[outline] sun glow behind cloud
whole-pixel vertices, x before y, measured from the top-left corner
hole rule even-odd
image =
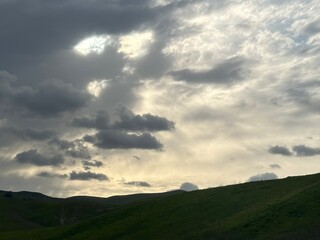
[[[96,97],[99,97],[101,93],[108,85],[108,82],[111,80],[102,79],[104,80],[96,80],[89,82],[88,86],[87,84],[87,89],[90,94]]]
[[[93,54],[91,53],[99,54],[103,53],[104,50],[107,45],[111,44],[112,41],[110,36],[106,35],[102,35],[98,36],[93,36],[86,38],[78,43],[74,48],[74,50],[83,55],[84,55]]]

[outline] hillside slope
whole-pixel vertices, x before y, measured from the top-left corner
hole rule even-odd
[[[125,204],[129,204],[133,202],[144,201],[148,199],[157,198],[173,195],[180,193],[182,191],[175,191],[163,193],[145,194],[136,194],[120,196],[116,196],[105,198],[81,196],[71,197],[66,199],[49,197],[40,193],[30,192],[16,192],[0,191],[0,232],[23,230],[72,224],[98,216],[120,207]]]
[[[320,239],[320,186],[320,174],[301,177],[292,177],[284,179],[261,182],[255,182],[184,193],[163,198],[153,199],[140,203],[125,205],[96,218],[70,226],[33,231],[4,233],[0,235],[0,239],[55,239],[171,239],[280,239]]]

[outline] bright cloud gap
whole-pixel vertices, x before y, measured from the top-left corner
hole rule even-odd
[[[110,36],[106,35],[101,35],[97,36],[93,36],[86,38],[78,43],[74,48],[74,50],[83,55],[94,54],[102,54],[106,46],[111,44],[112,41]]]
[[[111,80],[103,79],[101,80],[94,80],[88,83],[90,84],[87,85],[87,89],[89,93],[95,97],[99,97],[102,92],[108,85],[108,82]]]

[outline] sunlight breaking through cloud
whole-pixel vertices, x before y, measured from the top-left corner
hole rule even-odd
[[[104,80],[96,80],[89,82],[88,86],[87,84],[87,89],[90,94],[96,97],[99,97],[101,93],[108,85],[108,82],[111,80],[102,79]]]
[[[102,35],[98,36],[92,36],[85,39],[79,42],[74,48],[77,52],[83,55],[84,55],[93,54],[91,53],[99,54],[103,53],[104,50],[106,46],[107,45],[111,44],[111,37],[107,35]]]

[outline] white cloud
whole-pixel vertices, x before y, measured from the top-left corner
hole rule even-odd
[[[220,62],[233,56],[242,56],[249,61],[250,77],[237,85],[231,87],[209,86],[205,84],[197,84],[191,85],[185,82],[175,82],[166,76],[159,80],[151,82],[147,81],[139,90],[140,102],[136,105],[137,111],[152,111],[156,114],[161,114],[176,122],[176,130],[174,136],[160,135],[166,149],[166,155],[171,158],[159,157],[164,165],[172,166],[172,172],[168,166],[167,171],[178,177],[186,177],[204,186],[209,186],[246,181],[252,172],[258,172],[262,162],[269,164],[273,163],[276,157],[268,155],[266,149],[268,145],[283,144],[292,145],[307,142],[306,137],[318,135],[313,131],[319,120],[319,86],[313,81],[320,78],[317,63],[320,59],[316,52],[317,42],[312,40],[318,33],[308,36],[304,29],[310,22],[314,22],[318,15],[316,11],[319,5],[316,1],[287,1],[280,3],[268,0],[259,2],[233,1],[227,8],[221,9],[212,8],[212,1],[204,1],[196,6],[190,5],[173,13],[176,23],[171,30],[172,34],[162,52],[173,58],[173,70],[190,69],[195,70],[210,69]],[[279,175],[284,176],[316,172],[320,170],[316,157],[307,163],[296,159],[289,162],[279,158]],[[300,23],[303,19],[308,19]]]
[[[77,52],[83,55],[84,55],[93,54],[91,53],[99,54],[103,53],[104,50],[106,46],[112,44],[112,40],[110,36],[106,35],[101,35],[97,36],[93,36],[86,38],[78,43],[74,48]]]
[[[150,4],[152,7],[165,6],[173,2],[174,1],[176,0],[152,0]]]
[[[102,79],[104,80],[94,80],[88,83],[90,84],[87,85],[87,89],[90,94],[96,97],[99,97],[101,93],[108,85],[108,82],[111,80]]]
[[[147,54],[150,46],[154,40],[154,35],[152,31],[148,30],[147,31],[141,32],[135,32],[125,35],[121,36],[119,39],[119,52],[124,54],[126,57],[134,59],[137,58],[144,56]]]
[[[276,174],[272,173],[262,173],[264,174],[259,174],[252,176],[248,179],[248,182],[263,181],[276,179],[279,177]]]

